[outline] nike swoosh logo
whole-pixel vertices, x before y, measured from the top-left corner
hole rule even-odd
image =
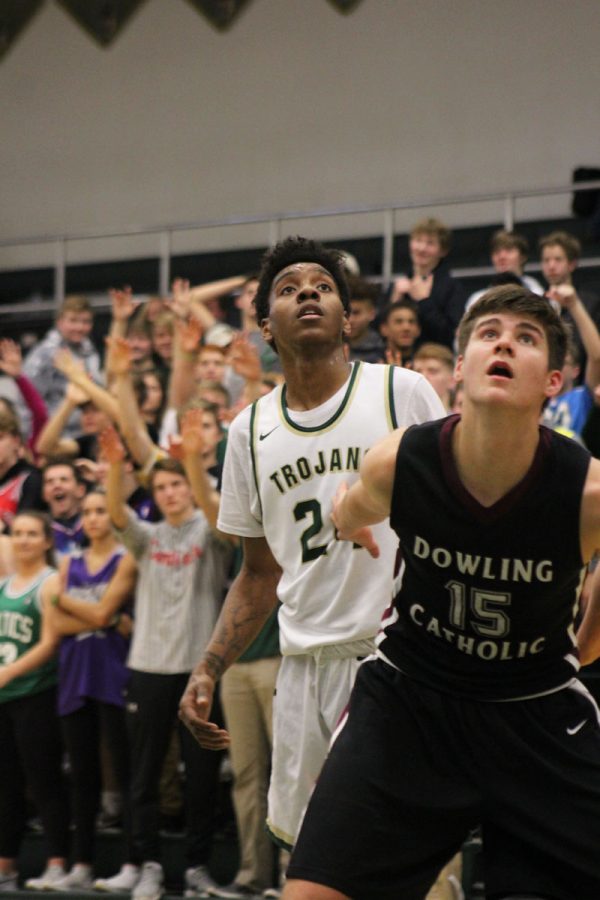
[[[572,728],[567,727],[566,732],[570,735],[574,735],[581,730],[582,727],[587,723],[587,719],[585,719],[577,725]]]
[[[271,433],[279,427],[279,425],[277,425],[269,431],[265,433],[261,433],[259,436],[259,440],[261,441],[268,437]]]

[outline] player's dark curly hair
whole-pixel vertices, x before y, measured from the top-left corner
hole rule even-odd
[[[269,314],[269,298],[273,280],[278,273],[288,266],[298,262],[317,263],[330,273],[337,287],[344,310],[349,312],[349,293],[341,252],[327,248],[318,242],[298,236],[287,238],[276,245],[264,255],[259,276],[259,284],[254,301],[259,325]]]

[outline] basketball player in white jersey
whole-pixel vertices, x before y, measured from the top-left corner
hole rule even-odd
[[[228,746],[228,734],[208,720],[215,683],[256,635],[279,599],[280,641],[283,661],[278,677],[274,708],[273,762],[269,800],[268,827],[281,846],[293,846],[311,791],[326,755],[332,733],[347,702],[360,661],[371,652],[381,616],[390,599],[397,539],[385,522],[376,531],[381,558],[374,560],[365,549],[337,540],[330,518],[333,498],[339,483],[356,481],[361,460],[372,444],[395,428],[442,417],[442,405],[425,379],[406,369],[346,361],[342,339],[349,333],[349,294],[338,254],[304,238],[288,238],[265,256],[255,303],[265,340],[278,352],[286,382],[247,408],[234,421],[229,433],[218,528],[243,538],[244,564],[227,596],[223,610],[203,658],[193,672],[181,704],[181,716],[202,746],[217,749]]]

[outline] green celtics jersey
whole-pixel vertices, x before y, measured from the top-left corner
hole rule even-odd
[[[27,587],[18,591],[12,588],[12,577],[0,582],[0,666],[8,665],[22,656],[40,641],[42,620],[40,592],[43,583],[55,570],[47,566],[34,577]],[[0,689],[0,703],[40,692],[56,683],[56,664],[53,659],[28,673],[14,679],[7,685]]]

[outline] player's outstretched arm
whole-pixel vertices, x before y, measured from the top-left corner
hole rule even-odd
[[[362,544],[375,559],[379,556],[379,549],[369,527],[382,521],[389,515],[393,488],[397,451],[404,429],[399,429],[375,444],[366,455],[361,466],[359,479],[349,490],[343,484],[334,498],[332,517],[339,538]]]
[[[179,716],[202,747],[217,750],[227,747],[229,743],[229,734],[209,720],[210,712],[216,683],[229,666],[239,657],[261,630],[277,603],[276,589],[281,572],[264,538],[244,538],[244,560],[240,571],[228,592],[220,615],[203,657],[193,671],[181,700]]]

